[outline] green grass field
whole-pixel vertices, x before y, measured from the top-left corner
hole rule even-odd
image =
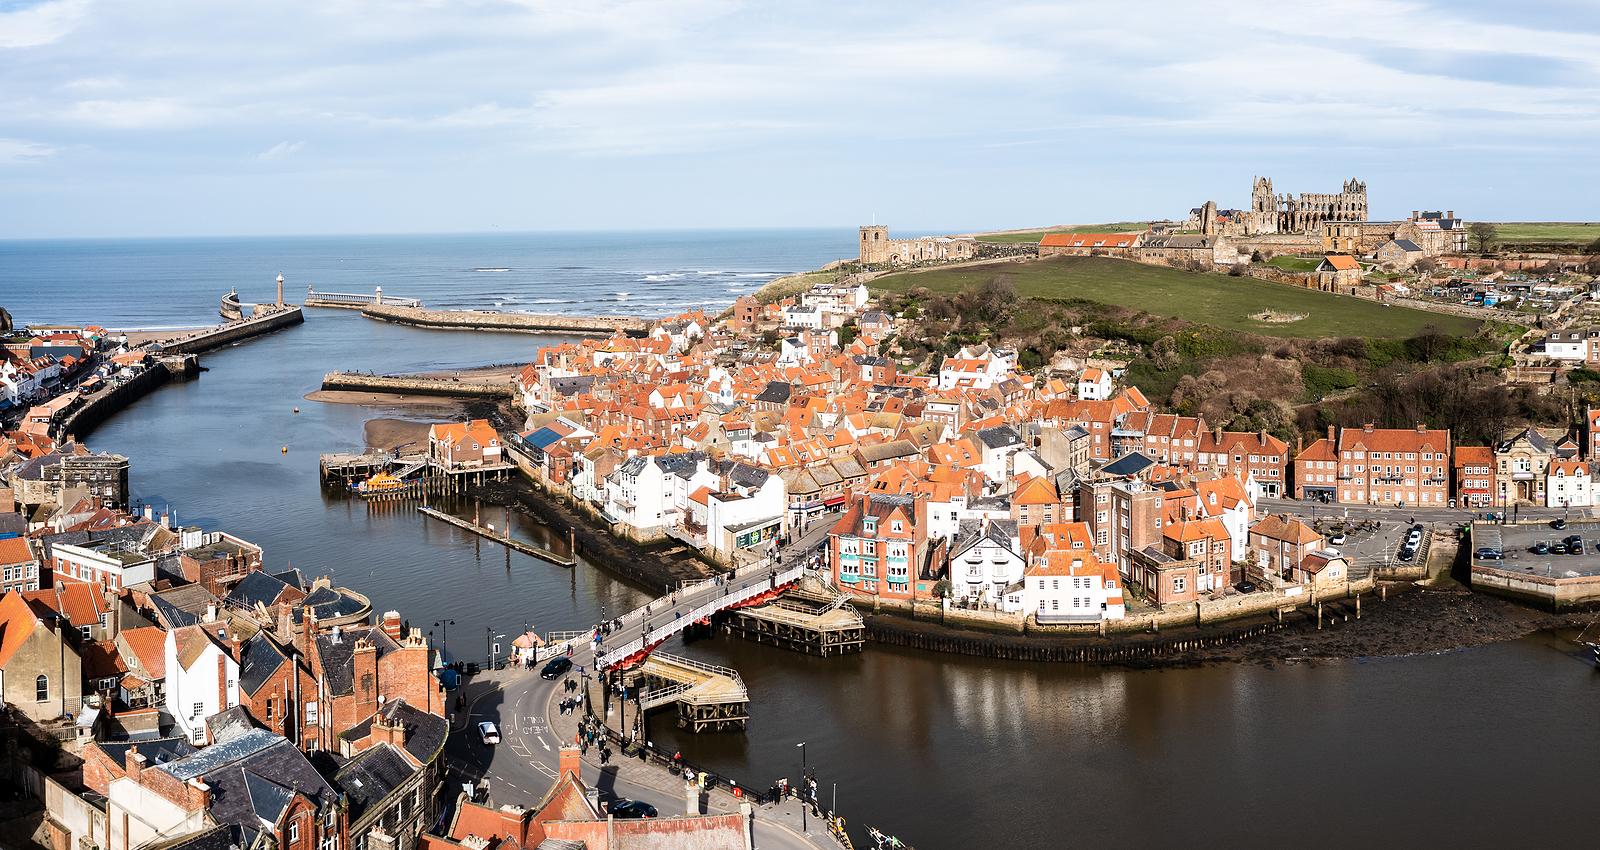
[[[938,292],[956,292],[1000,274],[1008,275],[1023,297],[1077,298],[1142,310],[1153,314],[1270,336],[1305,338],[1342,337],[1402,338],[1412,336],[1430,324],[1446,334],[1472,335],[1480,324],[1477,320],[1383,305],[1372,301],[1314,291],[1243,277],[1198,273],[1101,257],[1059,257],[1045,260],[999,266],[938,269],[919,273],[901,273],[875,279],[871,287],[903,291],[921,286]],[[1264,310],[1301,319],[1283,322],[1271,322],[1250,318]]]
[[[1271,257],[1265,264],[1293,272],[1311,272],[1320,264],[1320,258],[1309,258],[1284,255]]]
[[[1600,236],[1600,222],[1508,222],[1495,224],[1502,245],[1570,245],[1585,246]]]
[[[1146,222],[1114,222],[1110,223],[1078,225],[1066,227],[1004,233],[976,234],[978,241],[996,243],[1036,243],[1047,233],[1091,232],[1095,233],[1144,231],[1148,226]]]

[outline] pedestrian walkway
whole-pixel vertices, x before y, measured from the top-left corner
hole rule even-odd
[[[792,797],[773,802],[765,796],[773,782],[760,783],[760,789],[740,785],[737,778],[709,776],[701,792],[700,772],[696,770],[693,800],[693,814],[726,814],[739,812],[741,803],[754,803],[754,825],[757,849],[775,842],[762,843],[763,834],[772,835],[774,830],[781,830],[787,840],[781,843],[794,847],[796,841],[819,850],[848,850],[850,845],[831,836],[826,818],[816,809],[809,810],[802,830],[802,802]],[[650,789],[667,798],[682,801],[677,811],[661,810],[661,817],[691,813],[689,783],[685,782],[680,771],[694,767],[679,759],[675,769],[671,757],[642,747],[625,757],[619,749],[618,736],[612,731],[604,735],[609,756],[603,763],[600,746],[587,746],[583,754],[584,764],[602,774],[598,788],[621,783]],[[548,713],[551,730],[560,742],[578,742],[585,717],[582,710],[564,715],[553,705]],[[589,697],[596,719],[602,718],[597,685],[589,681]],[[623,708],[614,701],[609,726],[618,725]],[[551,699],[558,700],[566,694],[559,688]]]

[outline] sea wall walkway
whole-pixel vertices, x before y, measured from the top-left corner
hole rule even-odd
[[[170,340],[162,346],[165,353],[195,354],[216,349],[242,340],[269,333],[287,327],[303,323],[304,317],[301,308],[297,306],[276,307],[272,305],[261,305],[259,314],[247,319],[232,321]]]
[[[416,376],[388,376],[336,371],[325,374],[321,389],[328,391],[352,391],[397,394],[506,399],[514,398],[513,388],[510,382],[483,382],[461,381],[449,378],[436,378]]]
[[[650,326],[646,319],[618,316],[575,316],[487,311],[447,311],[379,304],[362,307],[361,314],[373,319],[430,328],[531,333],[562,333],[584,335],[609,336],[619,331],[642,336]]]

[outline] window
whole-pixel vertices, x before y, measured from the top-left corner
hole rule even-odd
[[[40,675],[36,676],[36,701],[44,702],[49,700],[49,683],[47,675]]]
[[[202,715],[203,709],[203,703],[197,702],[192,705],[192,718],[198,718]]]
[[[1175,576],[1173,579],[1173,588],[1174,592],[1181,593],[1186,590],[1186,578],[1182,576]]]
[[[289,825],[288,840],[290,844],[298,843],[299,839],[299,821],[291,821]]]
[[[898,533],[903,531],[903,522],[900,520],[894,520],[891,524],[891,531]]]

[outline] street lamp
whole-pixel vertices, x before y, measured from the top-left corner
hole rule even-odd
[[[806,768],[806,757],[805,742],[799,742],[797,745],[801,752],[802,762],[802,770],[800,776],[800,798],[802,805],[802,832],[807,832],[807,813],[805,795],[805,791],[807,787]]]
[[[437,628],[442,628],[441,660],[447,659],[448,643],[448,626],[456,623],[451,619],[444,619],[446,620],[436,621],[433,625]]]

